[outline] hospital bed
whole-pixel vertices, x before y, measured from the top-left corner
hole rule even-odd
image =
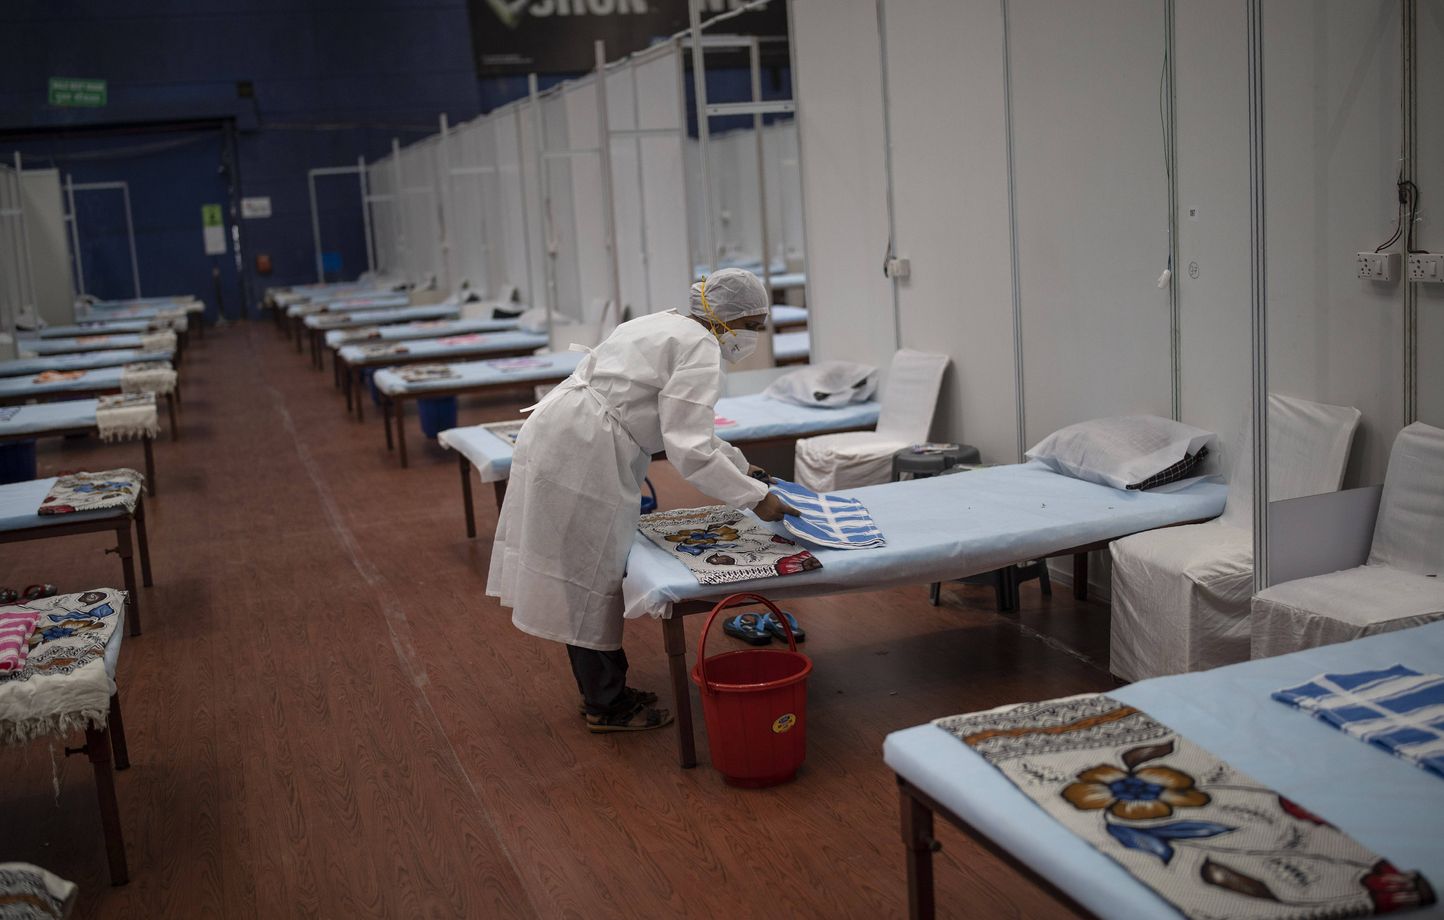
[[[141,631],[139,592],[137,588],[134,565],[135,548],[139,549],[142,583],[146,588],[153,585],[144,510],[144,495],[138,496],[134,513],[122,507],[65,514],[39,515],[38,508],[56,481],[56,477],[0,485],[0,544],[20,543],[83,534],[111,532],[115,534],[116,547],[105,551],[120,556],[125,587],[132,604],[131,635],[139,635]],[[132,524],[136,535],[132,541]]]
[[[354,326],[333,327],[324,333],[324,343],[327,348],[333,350],[349,344],[382,342],[441,337],[465,334],[507,331],[519,328],[516,319],[451,319],[437,318],[423,321],[412,321],[392,323],[365,322]]]
[[[296,342],[297,352],[302,351],[305,335],[304,317],[325,313],[357,313],[402,308],[412,305],[409,293],[388,293],[360,296],[344,296],[322,300],[310,300],[288,306],[284,311],[289,323],[289,332]]]
[[[80,378],[39,383],[29,376],[0,378],[0,406],[58,399],[75,399],[121,393],[123,369],[120,365],[80,371]],[[178,440],[179,434],[176,410],[176,402],[179,385],[177,377],[176,388],[164,394],[167,404],[172,440]]]
[[[1444,852],[1439,821],[1444,812],[1444,783],[1439,778],[1273,698],[1269,694],[1325,673],[1345,673],[1403,664],[1421,672],[1437,672],[1444,657],[1444,622],[1345,643],[1193,673],[1150,679],[1109,692],[1108,696],[1142,711],[1243,772],[1312,811],[1403,868],[1418,870],[1437,885],[1444,876]],[[934,814],[944,817],[1077,912],[1109,918],[1152,918],[1177,915],[1174,909],[1116,863],[1056,822],[999,772],[952,735],[929,723],[890,734],[884,744],[884,761],[895,771],[901,792],[904,843],[907,848],[910,914],[916,919],[933,916],[932,864]],[[1408,916],[1444,916],[1442,904]]]
[[[87,323],[45,327],[34,331],[31,336],[41,339],[67,338],[92,335],[111,334],[139,334],[151,331],[153,323],[147,319],[127,319],[97,320]]]
[[[97,399],[81,399],[23,405],[8,419],[0,418],[0,443],[33,440],[46,437],[63,437],[73,435],[86,435],[99,436],[96,415]],[[152,438],[142,435],[147,494],[155,496],[156,482]]]
[[[85,753],[92,764],[111,884],[117,886],[126,884],[129,879],[122,827],[112,768],[125,771],[130,765],[119,696],[118,685],[110,697],[106,722],[98,727],[81,713],[76,713],[75,718],[84,725],[85,744],[79,748],[65,748],[66,753]],[[133,592],[129,601],[122,595],[106,598],[115,610],[116,624],[104,649],[104,668],[112,682],[116,682],[118,659],[128,612],[133,620],[138,619],[138,603]],[[28,912],[22,903],[18,916],[44,916],[41,911]],[[42,705],[52,702],[41,695]]]
[[[775,363],[780,366],[809,363],[810,357],[810,333],[805,329],[801,331],[782,332],[773,336],[773,355]]]
[[[138,334],[99,334],[55,339],[21,338],[18,343],[20,351],[34,353],[37,357],[111,350],[140,350],[142,336]]]
[[[412,306],[359,311],[355,313],[339,314],[328,313],[311,315],[303,318],[303,328],[308,339],[313,362],[319,370],[324,368],[324,346],[330,332],[373,326],[380,326],[421,322],[455,320],[461,313],[456,305],[434,305]]]
[[[580,352],[567,351],[528,359],[508,359],[466,362],[449,365],[457,374],[455,378],[412,383],[405,380],[390,368],[383,368],[374,374],[373,381],[381,400],[388,452],[393,449],[392,416],[397,420],[395,444],[402,469],[408,466],[405,437],[405,403],[412,400],[467,395],[491,394],[524,388],[529,390],[539,384],[556,383],[570,376],[585,355]]]
[[[720,599],[737,592],[757,592],[775,600],[946,581],[991,571],[1023,561],[1073,555],[1076,595],[1087,596],[1087,553],[1105,547],[1110,540],[1142,531],[1212,519],[1223,511],[1227,488],[1216,482],[1197,482],[1171,493],[1124,491],[1058,474],[1038,461],[843,491],[863,501],[886,538],[886,546],[863,550],[811,549],[823,568],[792,575],[709,587],[699,584],[688,569],[639,533],[635,535],[623,588],[626,617],[660,617],[669,661],[677,725],[679,762],[686,768],[696,763],[683,617],[708,611]]]
[[[87,370],[108,367],[117,367],[132,363],[170,362],[173,356],[169,351],[111,350],[107,351],[74,353],[45,357],[12,359],[0,362],[0,378],[36,375],[48,371]]]
[[[719,424],[715,431],[719,437],[735,445],[752,447],[793,442],[799,437],[873,429],[879,417],[880,402],[871,401],[830,409],[802,406],[768,398],[759,392],[748,395],[723,397],[716,403],[716,416],[732,424]],[[510,442],[481,425],[442,431],[438,438],[442,445],[457,452],[460,466],[467,537],[475,537],[474,510],[471,491],[470,469],[474,466],[482,483],[493,483],[499,510],[503,501],[514,450]],[[653,459],[663,459],[666,454],[659,454]]]
[[[367,355],[367,345],[360,344],[344,345],[336,351],[334,359],[345,391],[348,415],[356,403],[358,416],[363,399],[362,386],[364,370],[372,368],[422,363],[442,363],[470,359],[514,357],[529,355],[549,344],[548,335],[509,330],[497,332],[475,334],[480,337],[473,341],[448,343],[444,338],[431,338],[405,341],[404,346],[407,350],[406,354]]]
[[[808,323],[808,312],[806,308],[782,304],[773,305],[771,312],[772,324],[775,332],[781,332],[805,328]]]

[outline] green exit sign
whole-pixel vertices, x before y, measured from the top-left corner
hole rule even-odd
[[[100,79],[90,79],[51,77],[49,81],[49,103],[54,106],[81,107],[104,107],[107,103],[107,81]]]

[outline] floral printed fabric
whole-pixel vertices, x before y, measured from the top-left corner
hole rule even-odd
[[[447,365],[439,364],[417,364],[398,368],[394,371],[406,382],[413,383],[451,379],[459,376],[457,372]]]
[[[701,585],[717,585],[792,574],[821,568],[821,564],[812,554],[789,539],[775,534],[754,518],[723,505],[648,514],[642,518],[639,527],[644,536],[685,565]]]
[[[23,863],[0,863],[0,917],[4,920],[57,920],[71,915],[78,895],[78,887],[73,883],[58,877],[34,865]]]
[[[499,438],[514,446],[517,442],[520,432],[524,424],[524,420],[510,420],[500,422],[486,423],[481,426]]]
[[[32,602],[22,606],[0,607],[4,612],[31,612],[41,614],[30,640],[31,646],[24,668],[0,675],[0,744],[24,743],[43,736],[106,724],[114,682],[105,667],[105,649],[123,615],[125,593],[107,588],[78,594],[63,595]]]
[[[39,507],[38,514],[52,515],[120,508],[133,513],[139,497],[144,477],[138,472],[128,469],[118,469],[93,473],[86,472],[58,477]]]
[[[1318,816],[1230,766],[1138,710],[1100,694],[1012,706],[935,721],[998,769],[1046,813],[1116,862],[1187,917],[1298,920],[1365,916],[1434,903],[1432,889],[1418,873],[1401,871]]]

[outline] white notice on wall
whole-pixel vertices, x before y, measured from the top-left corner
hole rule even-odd
[[[205,254],[210,255],[224,255],[227,250],[225,238],[225,232],[223,227],[203,227]]]
[[[257,218],[269,218],[272,214],[271,200],[269,196],[260,196],[256,197],[245,197],[241,199],[241,216],[248,219]]]

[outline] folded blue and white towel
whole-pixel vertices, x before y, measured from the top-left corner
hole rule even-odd
[[[1322,674],[1303,684],[1273,692],[1273,698],[1301,709],[1359,739],[1382,748],[1444,778],[1444,676],[1419,673],[1400,664],[1385,669],[1344,674]]]
[[[828,548],[845,549],[860,549],[885,545],[886,541],[867,509],[859,500],[827,494],[820,495],[802,485],[782,480],[773,480],[770,490],[800,512],[800,516],[788,516],[783,519],[784,527],[792,534],[812,544]]]

